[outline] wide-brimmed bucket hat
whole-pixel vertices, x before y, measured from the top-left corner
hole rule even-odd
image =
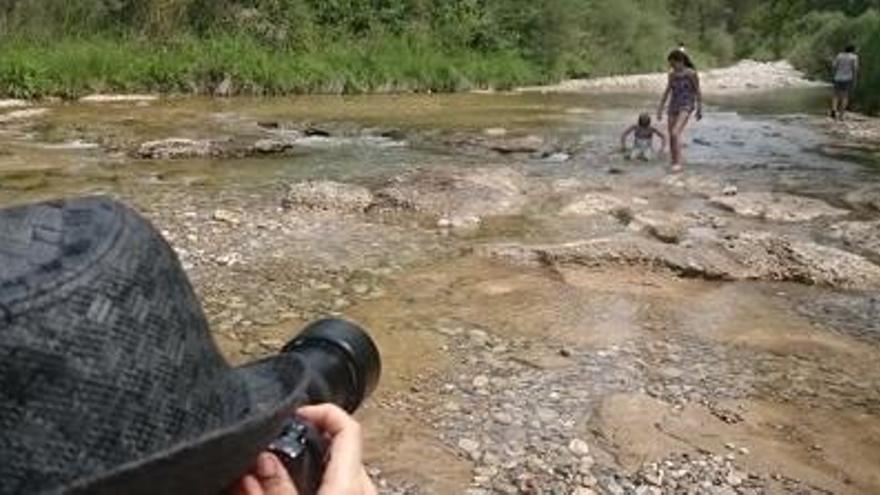
[[[172,249],[150,224],[126,206],[102,197],[51,202],[0,210],[0,494],[68,493],[123,494],[218,494],[248,470],[259,453],[277,436],[294,409],[308,400],[300,377],[302,364],[285,354],[237,368],[227,365],[210,336],[204,313]]]

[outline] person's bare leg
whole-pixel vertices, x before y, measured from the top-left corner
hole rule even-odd
[[[690,117],[690,112],[680,112],[674,120],[675,124],[673,126],[673,132],[675,136],[675,142],[677,159],[673,167],[673,171],[676,172],[683,170],[683,134]]]
[[[838,112],[838,118],[843,121],[845,114],[849,107],[849,97],[848,93],[843,93],[840,98],[840,108]]]
[[[836,119],[838,114],[839,107],[838,94],[835,89],[835,91],[832,96],[831,115],[832,118]]]
[[[677,116],[668,115],[668,122],[669,147],[670,159],[670,164],[674,166],[678,163],[677,144],[677,140],[674,131],[675,127],[675,123]]]

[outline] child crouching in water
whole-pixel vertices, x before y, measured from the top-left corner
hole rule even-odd
[[[638,124],[628,128],[621,137],[621,147],[623,152],[627,154],[627,140],[631,134],[634,136],[632,151],[626,155],[628,159],[632,160],[639,159],[646,161],[652,160],[654,148],[653,144],[655,135],[659,137],[661,142],[660,154],[664,152],[666,147],[666,138],[664,134],[652,125],[650,114],[644,113],[639,116]]]

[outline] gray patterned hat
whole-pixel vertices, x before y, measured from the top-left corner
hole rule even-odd
[[[299,374],[298,361],[280,356],[234,369],[224,361],[210,336],[202,310],[172,249],[142,217],[109,199],[91,198],[52,202],[0,210],[0,494],[35,493],[216,494],[247,470],[260,451],[278,434],[292,409],[306,400],[292,378]]]

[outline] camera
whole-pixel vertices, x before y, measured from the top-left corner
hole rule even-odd
[[[293,377],[305,391],[306,402],[302,405],[332,403],[352,414],[376,388],[381,372],[381,360],[377,346],[367,333],[355,324],[343,320],[327,319],[311,324],[281,350],[282,354],[299,361],[303,370],[300,377]],[[322,433],[307,422],[294,418],[286,423],[282,432],[269,448],[282,462],[291,476],[300,495],[311,495],[317,493],[322,480],[328,445]]]

